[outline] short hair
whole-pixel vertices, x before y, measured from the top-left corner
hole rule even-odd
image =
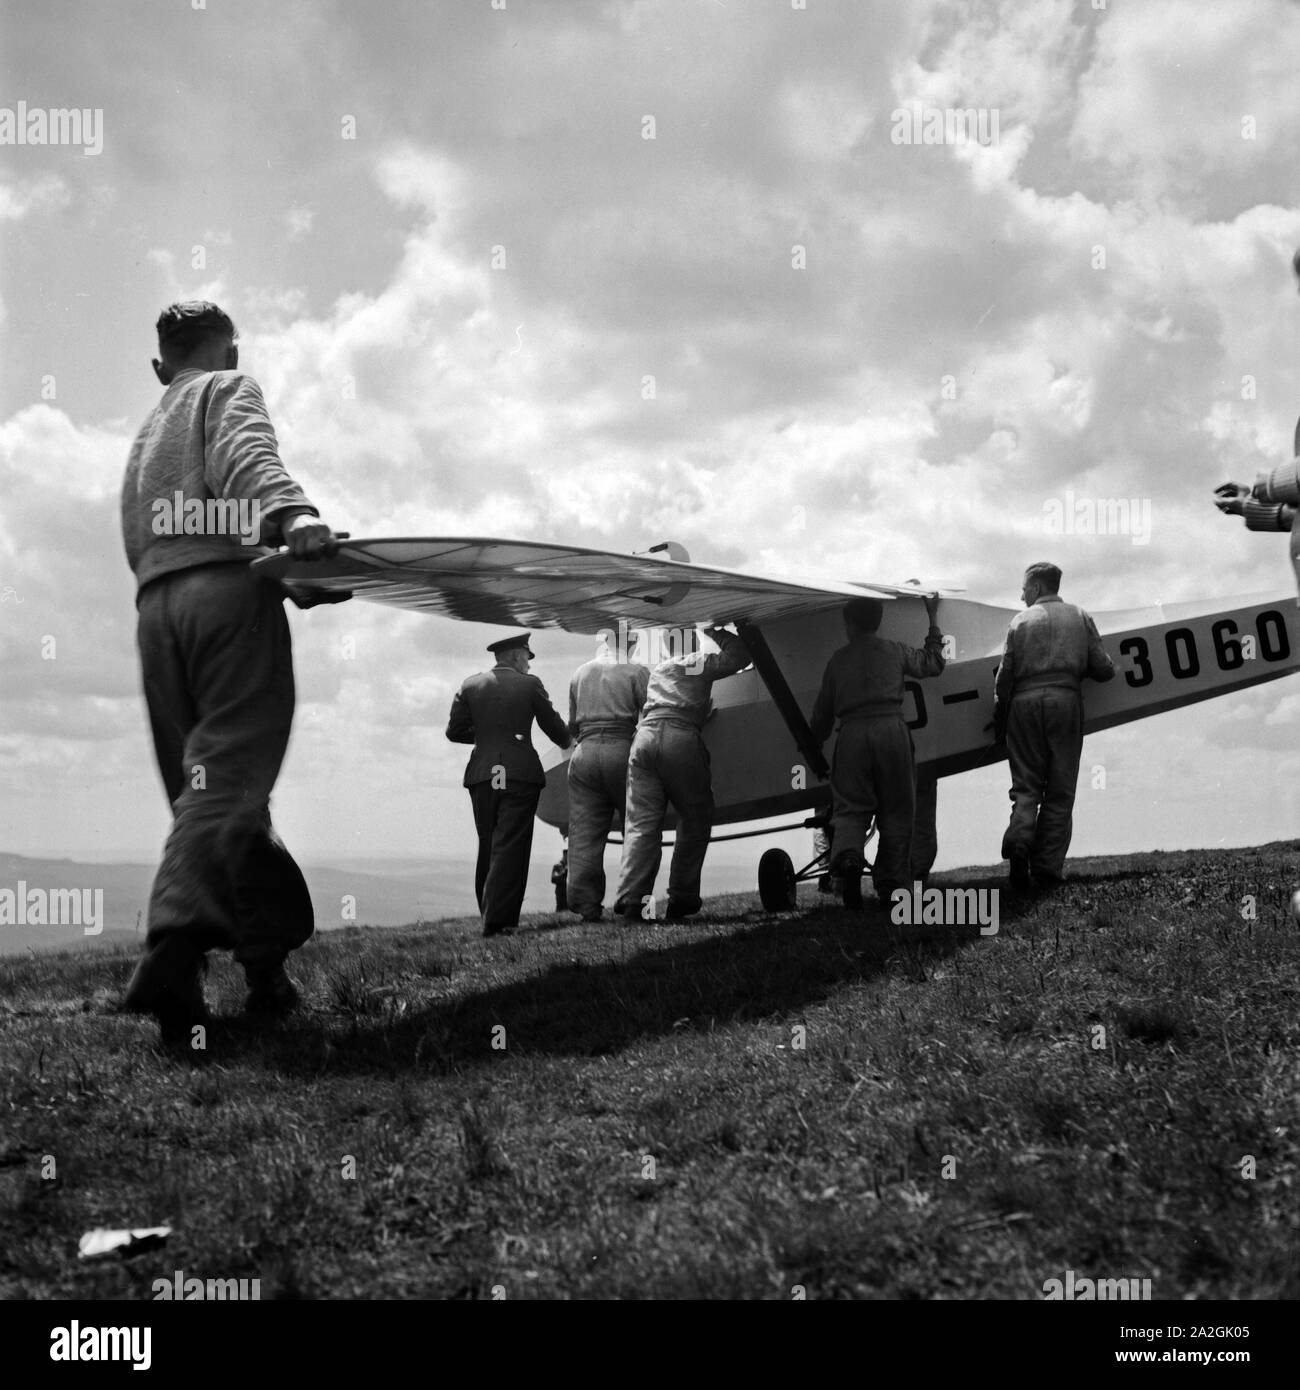
[[[216,303],[200,300],[177,301],[164,309],[157,320],[156,327],[160,356],[173,362],[183,361],[207,341],[214,338],[229,338],[232,343],[238,339],[235,327],[229,316]]]
[[[880,600],[868,598],[856,598],[851,600],[844,606],[843,615],[845,622],[867,633],[872,633],[878,630],[883,616],[883,604]]]
[[[1026,580],[1035,579],[1048,594],[1055,594],[1059,592],[1062,575],[1060,568],[1049,562],[1037,562],[1027,567],[1024,576]]]

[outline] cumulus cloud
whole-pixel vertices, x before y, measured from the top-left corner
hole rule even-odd
[[[308,207],[292,207],[285,215],[285,219],[289,241],[299,240],[310,234],[314,220],[314,211]]]
[[[1300,130],[1300,100],[1284,67],[1297,22],[1293,5],[1247,0],[1230,12],[1174,0],[1095,11],[1060,0],[929,0],[903,7],[655,5],[626,2],[555,14],[533,7],[446,16],[431,60],[426,17],[402,8],[362,31],[320,22],[310,58],[278,44],[276,60],[332,73],[295,107],[242,110],[238,153],[198,142],[182,162],[121,88],[115,126],[125,158],[111,201],[144,210],[105,265],[149,303],[185,295],[227,300],[241,330],[243,363],[265,387],[286,462],[333,524],[357,534],[458,534],[531,538],[631,550],[676,538],[701,562],[807,577],[945,581],[1012,606],[1024,562],[1049,556],[1065,568],[1071,595],[1095,609],[1291,587],[1285,544],[1218,515],[1209,491],[1288,454],[1293,411],[1289,250],[1300,238],[1300,212],[1276,204]],[[73,403],[19,404],[0,428],[0,473],[13,504],[0,519],[0,576],[27,600],[4,607],[0,636],[22,674],[17,718],[58,757],[76,756],[55,730],[92,729],[116,751],[146,746],[130,734],[131,588],[116,536],[115,495],[131,434],[147,406],[143,388],[101,346]],[[413,756],[439,795],[458,796],[460,754],[440,739],[451,694],[493,633],[355,604],[293,616],[300,666],[303,824],[324,825],[319,768],[327,766],[373,809],[394,763]],[[998,112],[997,141],[921,147],[891,141],[891,113],[909,103]],[[54,236],[61,199],[101,205],[104,192],[54,178],[0,190],[0,218]],[[1068,496],[1085,504],[1123,499],[1151,518],[1149,538],[1050,529],[1045,518]],[[1202,710],[1120,745],[1137,775],[1190,756],[1212,717]],[[541,669],[557,696],[587,643],[556,636]],[[215,69],[203,69],[190,95],[215,129],[227,100]],[[1276,730],[1283,715],[1251,694],[1231,705],[1231,725]],[[30,645],[54,624],[62,635],[57,680]],[[357,141],[338,139],[340,111],[358,112]],[[107,379],[112,413],[84,405]],[[206,267],[188,263],[194,242],[210,247]]]
[[[66,207],[70,200],[70,194],[65,180],[56,175],[44,175],[23,181],[0,180],[0,222],[21,220],[35,213],[56,210]]]
[[[1127,187],[1152,200],[1178,196],[1203,204],[1216,177],[1234,184],[1278,185],[1293,164],[1295,130],[1300,120],[1300,95],[1293,80],[1296,54],[1300,49],[1300,12],[1285,0],[1243,0],[1229,8],[1191,4],[1184,0],[1152,0],[1141,6],[1115,6],[1097,33],[1095,55],[1079,84],[1079,101],[1071,139],[1072,149],[1126,179]]]

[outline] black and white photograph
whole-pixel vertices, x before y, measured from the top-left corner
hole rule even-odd
[[[95,1360],[174,1373],[192,1353],[162,1302],[204,1302],[219,1364],[266,1301],[395,1307],[424,1302],[908,1302],[907,1336],[944,1342],[942,1304],[978,1307],[1084,1365],[1261,1363],[1279,1305],[1300,1297],[1300,12],[1296,0],[374,0],[3,0],[0,37],[0,1301],[42,1303],[31,1364]]]

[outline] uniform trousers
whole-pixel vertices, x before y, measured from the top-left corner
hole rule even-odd
[[[475,881],[476,894],[486,935],[512,930],[518,925],[528,874],[535,813],[543,789],[539,784],[513,783],[505,787],[494,787],[489,780],[469,786],[478,841]]]

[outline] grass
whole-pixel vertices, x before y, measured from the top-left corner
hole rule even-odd
[[[228,957],[214,957],[206,988],[220,1020],[193,1060],[162,1050],[153,1023],[113,1012],[134,960],[127,952],[59,953],[0,962],[0,1298],[149,1298],[156,1277],[261,1278],[262,1298],[567,1298],[737,1298],[1037,1299],[1051,1277],[1151,1278],[1153,1298],[1294,1298],[1299,1295],[1300,933],[1286,906],[1297,868],[1294,845],[1079,861],[1064,889],[1003,907],[996,938],[962,927],[899,927],[805,892],[799,911],[768,915],[748,896],[714,899],[689,923],[626,928],[539,916],[516,937],[484,941],[471,921],[320,934],[291,961],[308,1007],[285,1023],[258,1028],[241,1021],[242,980]],[[93,1226],[173,1226],[167,1245],[124,1259],[79,1263],[77,1239]],[[987,871],[962,871],[937,881],[1002,887]]]

